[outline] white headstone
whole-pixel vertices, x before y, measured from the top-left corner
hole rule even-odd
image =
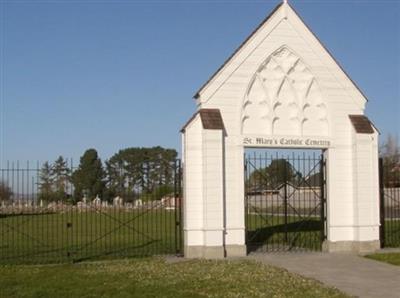
[[[92,202],[94,204],[92,205],[99,206],[101,205],[101,200],[98,196],[97,194],[95,198]]]

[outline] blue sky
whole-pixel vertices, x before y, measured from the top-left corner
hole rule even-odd
[[[53,160],[60,154],[77,160],[84,150],[95,147],[103,159],[108,158],[120,149],[132,146],[153,146],[158,145],[180,149],[179,130],[195,110],[194,93],[280,1],[57,1],[1,1],[0,3],[1,15],[1,67],[0,160]],[[384,134],[400,134],[400,1],[327,1],[289,1],[368,97],[367,114]]]

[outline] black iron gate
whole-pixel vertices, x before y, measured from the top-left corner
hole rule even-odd
[[[379,158],[379,168],[380,200],[380,233],[381,247],[400,247],[400,166],[392,162],[389,159]]]
[[[0,263],[39,263],[72,262],[91,259],[130,257],[170,254],[181,254],[182,243],[181,214],[181,169],[180,160],[174,161],[149,161],[133,169],[118,168],[119,185],[115,195],[107,200],[103,197],[87,198],[75,198],[73,189],[70,182],[66,182],[63,197],[58,193],[49,201],[44,201],[43,190],[39,189],[41,169],[39,165],[34,168],[28,166],[22,167],[17,163],[11,163],[0,171],[1,188],[9,191],[8,200],[1,200],[0,211]],[[69,170],[73,172],[72,164]]]
[[[278,153],[273,154],[253,152],[245,155],[245,191],[246,213],[246,244],[249,251],[278,251],[309,250],[321,250],[322,244],[326,236],[325,186],[326,182],[324,155],[303,152],[296,155],[281,157]]]

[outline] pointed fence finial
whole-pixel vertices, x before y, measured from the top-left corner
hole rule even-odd
[[[288,3],[287,0],[283,0],[283,3],[286,4]]]

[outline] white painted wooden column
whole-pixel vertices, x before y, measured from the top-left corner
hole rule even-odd
[[[225,256],[224,243],[224,132],[222,120],[219,110],[211,109],[203,109],[198,111],[185,126],[182,131],[184,192],[183,204],[184,208],[184,256],[190,258],[222,258]]]
[[[372,252],[380,248],[379,235],[379,184],[378,161],[378,133],[367,118],[362,115],[350,115],[351,123],[350,142],[347,146],[343,144],[329,149],[327,154],[328,202],[327,230],[328,238],[324,245],[324,250],[332,252],[342,251],[365,252]]]
[[[244,167],[244,149],[242,145],[238,145],[237,137],[228,141],[229,136],[225,142],[225,200],[225,251],[227,257],[236,257],[245,256],[247,252],[245,241],[245,212]]]
[[[224,214],[224,189],[223,150],[224,134],[223,130],[213,130],[205,129],[203,132],[203,207],[204,229],[204,241],[203,256],[206,258],[224,258],[224,244],[223,240],[224,234],[223,220]]]
[[[380,224],[379,213],[379,184],[378,161],[378,134],[375,132],[371,134],[361,134],[353,130],[353,137],[354,143],[353,147],[354,191],[354,240],[361,244],[366,243],[373,248],[378,249],[380,244],[379,241],[379,228]],[[362,252],[364,245],[361,245],[359,250]]]
[[[197,115],[188,123],[182,132],[182,156],[183,178],[183,213],[184,245],[184,252],[185,256],[201,257],[201,252],[196,252],[204,245],[203,234],[203,165],[203,155],[202,146],[203,142],[202,137],[202,125],[199,117]]]

